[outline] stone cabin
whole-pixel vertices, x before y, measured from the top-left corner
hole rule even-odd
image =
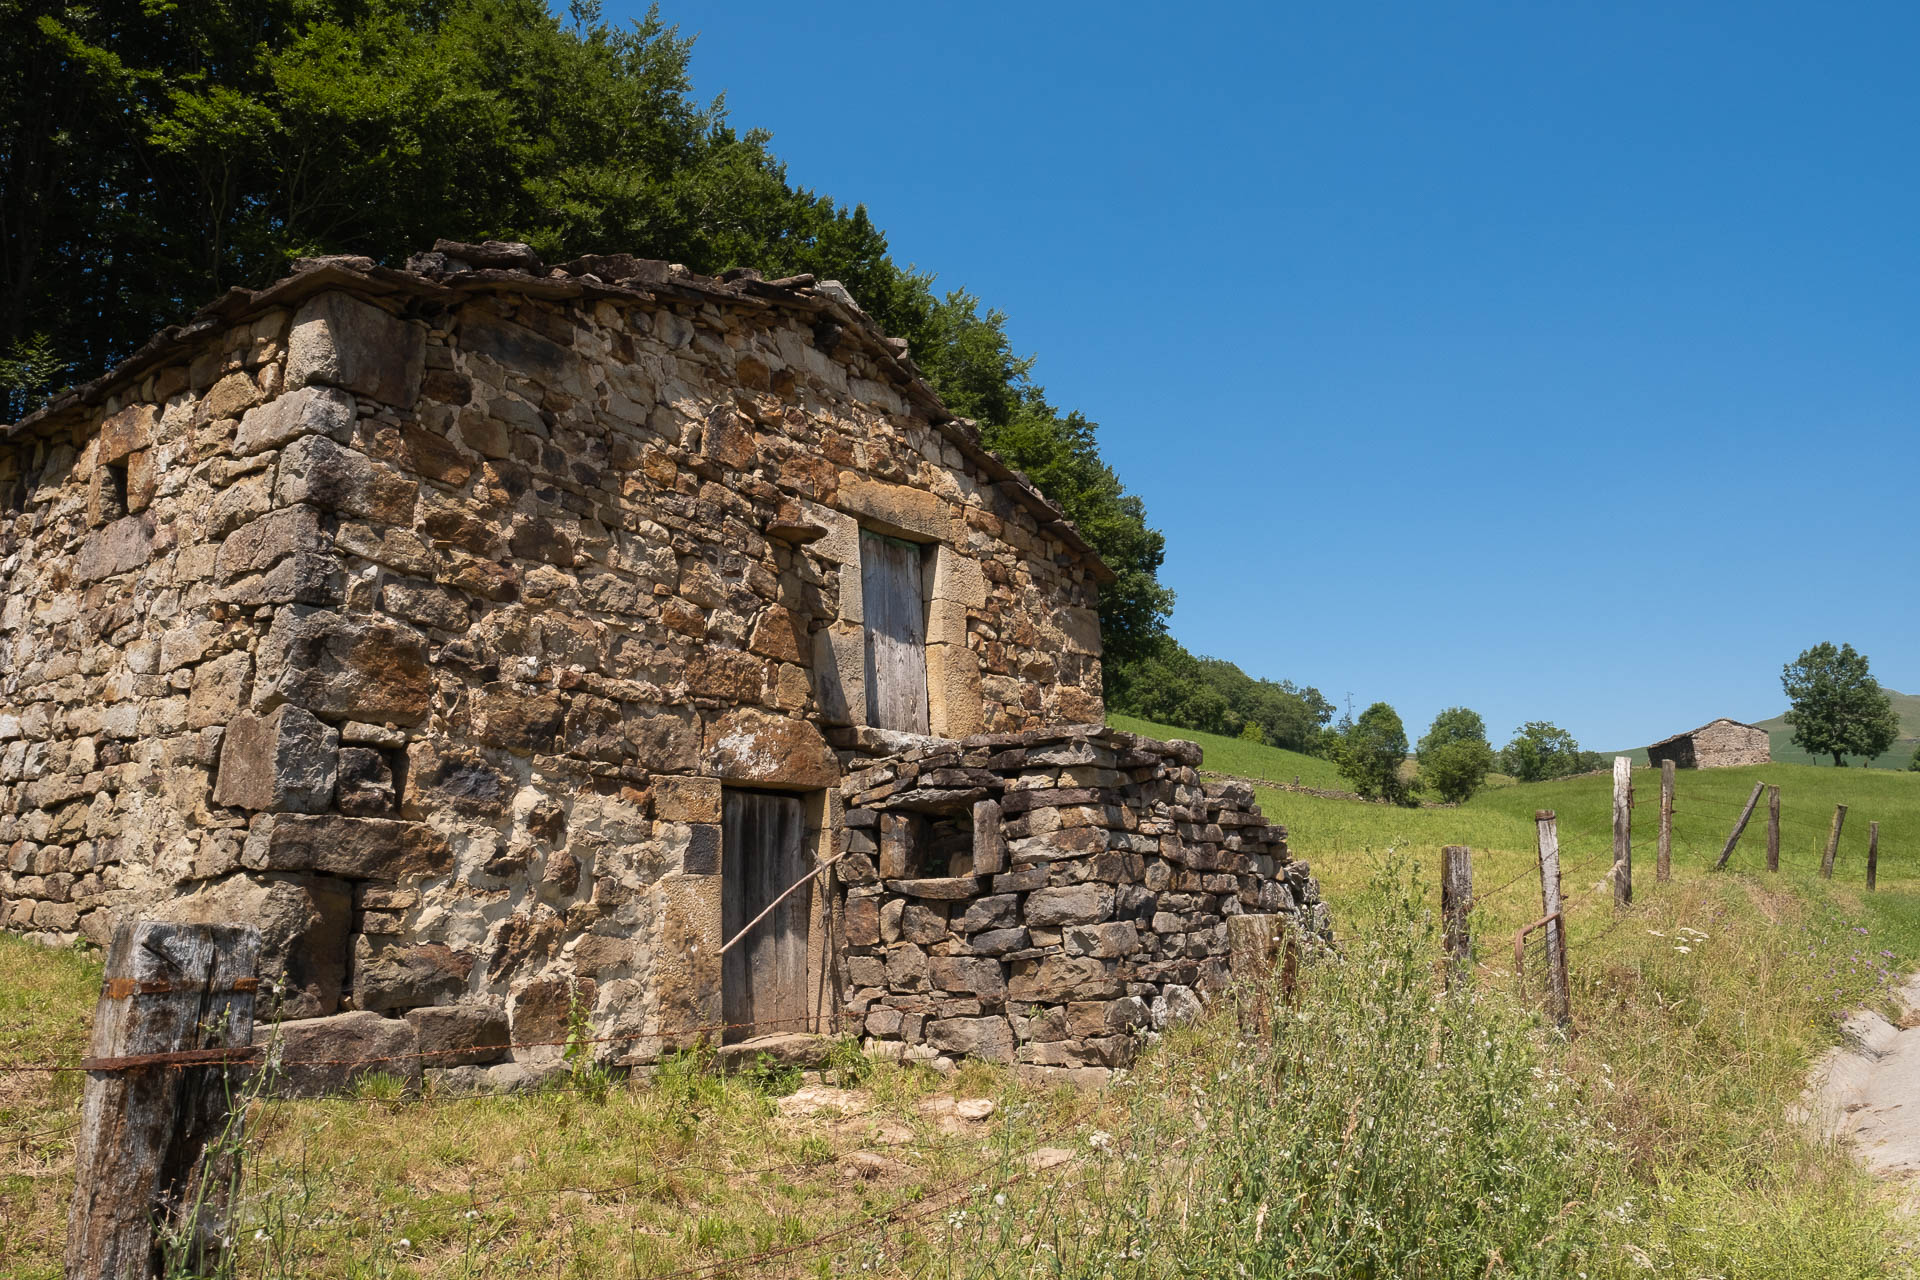
[[[1670,758],[1677,768],[1715,768],[1768,763],[1770,759],[1770,739],[1766,729],[1722,717],[1693,730],[1678,734],[1651,745],[1647,749],[1650,764],[1657,767]]]
[[[1270,942],[1269,919],[1327,933],[1316,886],[1242,788],[1201,785],[1192,744],[1155,744],[1103,728],[1097,589],[1111,574],[1055,506],[940,405],[907,357],[835,283],[735,271],[717,279],[622,254],[545,266],[525,245],[442,243],[396,270],[354,257],[310,260],[264,291],[233,290],[108,373],[8,428],[0,445],[0,922],[49,942],[102,941],[132,915],[257,923],[289,1057],[401,1056],[406,1071],[499,1078],[551,1059],[584,1021],[605,1060],[642,1063],[675,1046],[796,1031],[864,1035],[878,1051],[936,1060],[965,1052],[1039,1068],[1103,1068],[1124,1060],[1139,1029],[1186,1013],[1226,979],[1233,916]]]

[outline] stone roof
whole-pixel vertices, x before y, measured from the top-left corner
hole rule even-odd
[[[1650,750],[1671,744],[1685,738],[1689,738],[1717,724],[1728,724],[1738,727],[1766,732],[1758,726],[1733,720],[1727,717],[1719,717],[1693,729],[1678,733],[1648,745],[1645,749]]]
[[[418,300],[447,306],[478,295],[505,293],[552,300],[683,301],[735,308],[774,309],[809,317],[817,330],[830,325],[829,342],[849,338],[861,345],[902,392],[966,458],[999,483],[1104,583],[1116,577],[1061,509],[1023,474],[1009,466],[983,444],[975,423],[949,412],[909,356],[907,341],[885,335],[839,283],[802,275],[768,281],[752,269],[736,268],[708,278],[681,265],[624,254],[584,256],[556,266],[545,265],[527,244],[491,241],[477,245],[441,240],[430,251],[412,256],[404,269],[383,267],[369,257],[345,255],[298,260],[292,274],[258,291],[235,287],[202,308],[187,323],[162,329],[133,354],[99,377],[70,389],[4,429],[6,438],[77,419],[161,366],[177,363],[219,340],[233,325],[278,307],[290,307],[315,294],[336,289],[365,299]]]

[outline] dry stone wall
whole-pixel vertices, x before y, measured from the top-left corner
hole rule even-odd
[[[442,246],[398,272],[358,259],[323,260],[259,295],[237,291],[94,385],[11,429],[0,453],[0,923],[49,941],[108,938],[114,917],[135,913],[260,923],[290,1045],[426,1046],[470,1072],[515,1041],[559,1040],[578,1009],[605,1035],[652,1036],[655,1048],[718,1016],[720,797],[729,783],[805,792],[815,857],[838,847],[840,763],[822,732],[857,729],[865,715],[858,539],[863,526],[926,545],[931,723],[950,737],[1099,717],[1097,586],[1107,573],[1056,511],[937,405],[897,344],[875,333],[844,293],[809,281],[705,280],[663,263],[605,257],[547,269],[521,246]]]
[[[846,1020],[876,1052],[929,1062],[962,1055],[1033,1068],[1094,1074],[1129,1062],[1143,1034],[1191,1016],[1227,982],[1233,954],[1232,921],[1254,917],[1304,938],[1330,940],[1330,918],[1306,863],[1290,860],[1284,830],[1263,818],[1246,784],[1201,781],[1196,744],[1152,741],[1098,725],[927,744],[853,772],[842,785],[848,852],[835,869],[842,891]]]

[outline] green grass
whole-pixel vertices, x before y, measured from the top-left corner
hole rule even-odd
[[[1115,728],[1157,739],[1182,739],[1198,743],[1206,752],[1203,768],[1240,777],[1323,789],[1350,790],[1350,786],[1328,760],[1240,739],[1169,726],[1115,714],[1108,719]]]

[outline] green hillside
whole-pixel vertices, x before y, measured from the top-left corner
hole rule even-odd
[[[1901,738],[1888,753],[1873,760],[1857,756],[1848,757],[1849,767],[1905,770],[1920,744],[1920,695],[1904,694],[1888,689],[1900,727]],[[1792,731],[1783,714],[1753,724],[1769,732],[1771,757],[1777,762],[1831,767],[1829,758],[1813,756],[1794,745],[1791,739]],[[1637,766],[1648,763],[1646,747],[1637,747],[1623,751],[1605,754],[1627,754]]]
[[[1229,737],[1180,728],[1116,714],[1107,719],[1116,728],[1161,740],[1179,739],[1197,742],[1205,751],[1205,769],[1251,779],[1325,789],[1344,790],[1351,789],[1329,760]]]
[[[1848,757],[1849,766],[1902,770],[1906,769],[1920,740],[1920,695],[1906,694],[1888,689],[1900,727],[1900,739],[1888,753],[1872,761],[1862,757]],[[1791,731],[1784,714],[1755,723],[1769,732],[1771,754],[1776,761],[1830,765],[1830,758],[1811,756],[1791,742]]]

